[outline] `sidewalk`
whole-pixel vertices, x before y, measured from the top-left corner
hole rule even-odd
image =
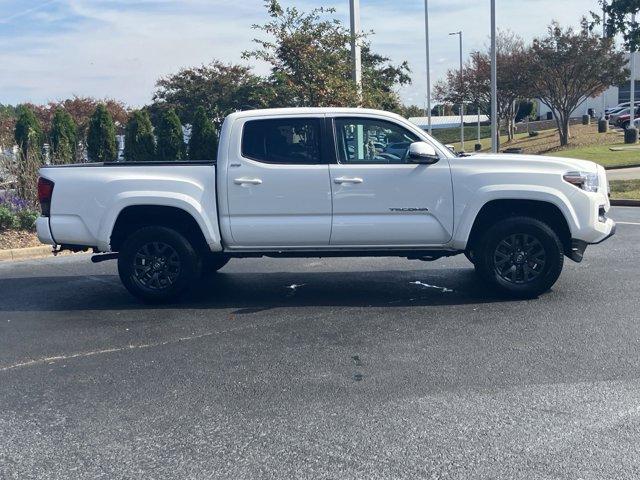
[[[607,170],[607,178],[610,180],[625,180],[640,179],[640,167],[636,167],[632,168],[628,168]]]

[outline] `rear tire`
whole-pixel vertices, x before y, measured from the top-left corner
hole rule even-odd
[[[142,228],[127,238],[119,252],[118,261],[118,271],[122,282],[129,292],[136,297],[146,302],[153,303],[167,302],[176,298],[181,294],[199,277],[202,266],[201,258],[187,239],[177,231],[169,228],[152,226]]]
[[[473,250],[469,249],[466,249],[464,253],[465,256],[474,266],[476,262],[475,256],[475,252]]]
[[[474,262],[477,272],[486,280],[499,290],[511,296],[522,298],[533,298],[549,290],[558,279],[563,267],[564,256],[562,243],[556,233],[544,222],[530,217],[518,216],[500,220],[485,231],[475,249]]]

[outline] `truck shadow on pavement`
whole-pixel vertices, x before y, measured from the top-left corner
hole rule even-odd
[[[0,278],[0,311],[70,311],[158,309],[233,309],[236,314],[251,313],[282,307],[402,307],[456,305],[512,301],[493,292],[479,280],[472,269],[428,269],[430,270],[387,271],[311,272],[227,273],[223,271],[204,278],[177,302],[157,305],[144,304],[129,295],[116,275],[104,275]]]

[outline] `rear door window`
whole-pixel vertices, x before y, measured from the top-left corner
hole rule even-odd
[[[285,118],[283,119],[254,120],[244,123],[242,141],[242,156],[251,159],[266,163],[287,164],[321,164],[320,137],[320,119],[312,118],[303,119]]]

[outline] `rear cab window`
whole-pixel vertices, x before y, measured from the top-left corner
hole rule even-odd
[[[321,118],[284,118],[279,119],[250,120],[245,123],[243,129],[241,151],[243,157],[265,163],[284,164],[322,164],[321,147]]]

